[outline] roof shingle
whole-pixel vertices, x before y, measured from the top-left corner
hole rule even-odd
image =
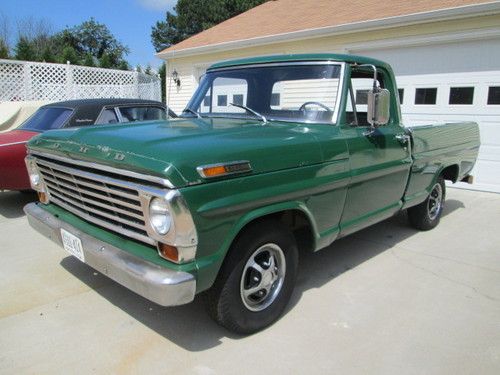
[[[377,0],[272,0],[217,25],[164,50],[159,54],[205,46],[301,31],[382,19],[413,14],[480,4],[491,3],[491,1],[479,0],[426,0],[412,1],[390,0],[381,1]]]

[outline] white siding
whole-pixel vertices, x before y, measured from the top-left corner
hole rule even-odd
[[[273,93],[280,94],[280,109],[289,110],[297,110],[300,106],[306,102],[319,102],[324,104],[333,110],[335,106],[339,82],[339,79],[312,79],[308,80],[303,80],[285,81],[277,82],[273,87]]]
[[[166,101],[168,106],[176,113],[180,114],[185,107],[192,95],[198,85],[198,84],[193,73],[193,65],[177,64],[167,64],[168,73],[166,83]],[[181,84],[178,88],[171,78],[170,80],[172,71],[177,71]]]

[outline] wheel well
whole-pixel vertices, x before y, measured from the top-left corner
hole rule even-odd
[[[314,236],[311,222],[304,212],[296,209],[291,209],[270,214],[257,218],[246,224],[240,231],[237,237],[238,237],[249,227],[270,220],[274,220],[279,221],[287,226],[294,236],[299,250],[314,251]]]
[[[446,180],[452,181],[454,184],[458,179],[459,169],[458,165],[452,165],[447,167],[442,170],[441,175]]]

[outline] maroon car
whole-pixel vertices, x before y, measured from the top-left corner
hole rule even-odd
[[[167,118],[166,106],[162,103],[155,101],[135,99],[83,99],[54,103],[43,106],[39,109],[17,129],[0,134],[0,190],[30,190],[30,184],[24,161],[26,154],[26,143],[34,136],[42,132],[53,129],[59,129],[67,127],[78,127],[99,124],[107,124],[140,121],[162,120]],[[175,113],[169,110],[169,117],[176,117]]]

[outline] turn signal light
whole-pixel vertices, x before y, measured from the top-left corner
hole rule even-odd
[[[214,164],[196,167],[198,172],[203,178],[211,178],[215,177],[241,173],[251,172],[252,168],[249,161],[238,161],[234,162],[230,162],[218,164]]]
[[[206,178],[207,177],[214,177],[226,174],[226,168],[223,166],[216,166],[212,167],[209,167],[203,168],[203,172]]]
[[[49,199],[47,193],[38,191],[38,197],[40,202],[45,204],[49,203]]]
[[[159,243],[158,246],[159,255],[166,259],[174,262],[177,263],[179,262],[179,254],[178,249],[174,246],[162,243]]]

